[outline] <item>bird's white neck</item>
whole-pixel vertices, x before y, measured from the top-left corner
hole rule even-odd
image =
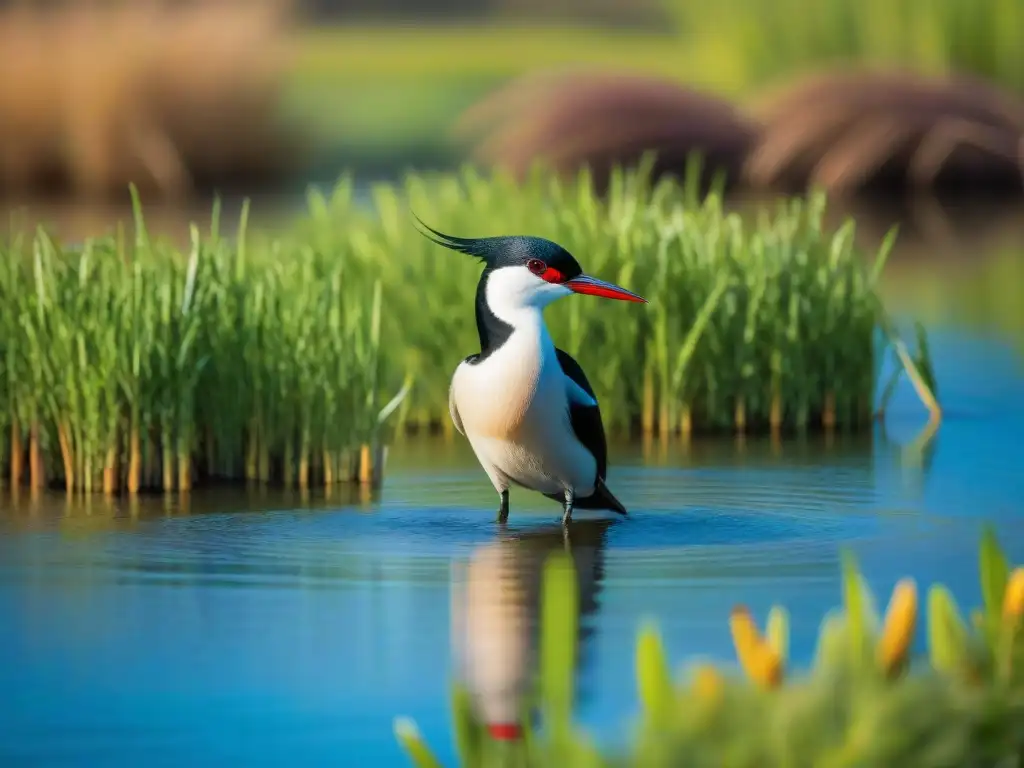
[[[525,332],[534,333],[542,331],[546,332],[546,326],[542,309],[531,307],[519,307],[512,310],[506,307],[495,309],[492,304],[491,310],[498,319],[512,328],[513,332]]]
[[[511,327],[512,331],[506,344],[509,356],[520,361],[534,356],[546,362],[554,359],[555,349],[544,319],[542,308],[527,306],[512,307],[500,305],[496,308],[491,304],[491,310],[499,320]]]
[[[509,327],[511,331],[494,360],[494,364],[499,366],[512,365],[515,369],[542,371],[554,368],[556,357],[555,347],[548,331],[543,314],[543,307],[511,300],[505,291],[493,289],[488,285],[487,299],[489,311],[500,321]]]
[[[543,283],[525,269],[498,269],[487,278],[485,298],[490,311],[497,319],[513,328],[514,331],[523,330],[530,330],[546,332],[543,316],[543,309],[554,300],[570,293],[568,289],[560,285]]]

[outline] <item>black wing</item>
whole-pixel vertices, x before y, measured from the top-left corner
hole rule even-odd
[[[607,469],[607,451],[606,438],[599,406],[585,406],[570,401],[570,423],[577,438],[593,455],[597,463],[598,478],[605,479]],[[583,370],[574,358],[560,349],[556,349],[556,356],[565,375],[596,400],[596,396]]]
[[[569,405],[570,424],[577,438],[594,456],[597,464],[597,476],[594,493],[586,498],[576,498],[574,505],[580,509],[609,509],[623,515],[627,514],[626,509],[604,484],[607,470],[607,443],[599,406],[585,406],[571,401]],[[581,367],[568,353],[556,348],[556,356],[565,375],[581,388],[596,401],[596,396]],[[561,497],[554,495],[548,496],[559,502]]]

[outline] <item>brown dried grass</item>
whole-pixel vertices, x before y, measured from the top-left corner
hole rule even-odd
[[[982,80],[960,76],[936,78],[902,72],[840,71],[808,77],[763,100],[753,111],[765,127],[744,168],[744,179],[755,187],[799,189],[815,184],[836,193],[872,188],[950,190],[974,187],[1024,189],[1024,101]]]
[[[728,101],[663,80],[645,76],[567,70],[562,73],[526,76],[499,89],[466,111],[456,124],[456,135],[471,145],[475,159],[522,177],[538,159],[561,173],[573,173],[585,166],[589,167],[599,188],[605,186],[613,166],[635,164],[647,151],[657,153],[653,173],[681,175],[692,152],[700,152],[707,172],[724,171],[728,182],[738,179],[747,152],[757,137],[757,126]]]
[[[0,192],[71,191],[85,197],[124,193],[129,183],[168,195],[182,195],[191,189],[275,175],[285,171],[298,144],[279,121],[279,100],[285,63],[287,2],[221,1],[168,5],[144,0],[113,3],[74,3],[47,10],[17,5],[0,11]]]

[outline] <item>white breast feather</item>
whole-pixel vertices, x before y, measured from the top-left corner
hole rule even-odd
[[[508,479],[544,493],[559,493],[568,485],[583,497],[592,493],[596,474],[596,460],[576,437],[569,420],[569,400],[590,406],[596,403],[583,389],[566,377],[556,357],[554,347],[541,320],[538,324],[517,328],[505,343],[485,359],[475,364],[462,363],[456,370],[450,392],[453,415],[498,490],[508,487]]]

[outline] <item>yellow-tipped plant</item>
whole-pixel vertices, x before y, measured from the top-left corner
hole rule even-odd
[[[775,605],[770,609],[766,626],[766,639],[773,650],[783,662],[787,662],[789,651],[789,615],[784,607]]]
[[[784,667],[782,658],[769,641],[762,637],[750,612],[745,606],[736,606],[730,616],[730,628],[734,644],[740,664],[749,678],[763,688],[770,689],[778,687],[783,678]]]
[[[1009,577],[1004,595],[1002,617],[1003,632],[1000,659],[1005,678],[1012,680],[1015,675],[1019,680],[1024,670],[1024,617],[1024,567],[1016,567]]]
[[[712,665],[706,663],[695,666],[692,677],[692,692],[699,700],[708,705],[715,706],[721,701],[725,687],[725,680],[719,670]]]
[[[983,601],[982,608],[972,612],[970,626],[962,620],[949,590],[934,584],[929,593],[929,649],[933,666],[940,671],[961,676],[975,683],[991,677],[1004,681],[1009,680],[1014,671],[1014,660],[1018,654],[1020,616],[1024,611],[1024,569],[1018,568],[1011,573],[1009,565],[992,527],[988,525],[983,534],[979,551],[979,577]]]
[[[877,669],[875,657],[882,624],[876,606],[874,595],[860,572],[856,559],[850,551],[844,551],[841,556],[843,605],[829,612],[824,618],[820,626],[814,665],[816,671],[841,668],[860,674]]]
[[[985,611],[978,612],[976,632],[964,622],[948,589],[935,585],[928,592],[928,635],[932,667],[908,665],[919,608],[917,583],[905,578],[895,585],[882,622],[876,622],[871,595],[851,556],[844,557],[844,609],[830,613],[822,623],[817,661],[808,674],[782,680],[789,633],[785,610],[773,607],[762,635],[747,607],[734,608],[729,623],[741,666],[757,686],[725,676],[711,664],[692,665],[682,684],[673,687],[667,655],[655,626],[645,624],[638,636],[636,667],[641,704],[640,726],[625,751],[599,749],[571,724],[571,699],[563,656],[553,652],[541,676],[551,678],[542,688],[555,706],[541,706],[543,738],[527,738],[512,750],[490,742],[463,692],[455,690],[456,745],[461,764],[467,768],[559,768],[564,765],[597,768],[617,766],[754,765],[765,768],[799,765],[894,765],[933,768],[952,765],[1017,765],[1024,754],[1019,736],[1024,677],[1004,674],[1021,656],[1021,618],[1024,613],[1024,568],[1014,569],[1000,585],[994,577],[986,588],[990,597],[999,595],[1002,645],[991,647],[984,641]],[[543,580],[549,608],[544,611],[543,643],[554,649],[574,647],[576,625],[564,619],[564,608],[575,587],[566,569],[552,562]],[[438,768],[439,764],[410,722],[396,720],[396,733],[416,768]],[[1000,554],[991,544],[984,558],[990,573],[997,573]],[[858,636],[871,654],[859,654]],[[880,685],[881,671],[889,681]]]
[[[1017,567],[1011,574],[1008,580],[1003,602],[1002,617],[1004,623],[1010,626],[1019,626],[1024,615],[1024,567]]]
[[[913,579],[902,579],[894,588],[886,614],[881,637],[877,645],[876,657],[879,665],[886,676],[891,678],[898,674],[905,668],[916,625],[918,606],[916,584]]]

